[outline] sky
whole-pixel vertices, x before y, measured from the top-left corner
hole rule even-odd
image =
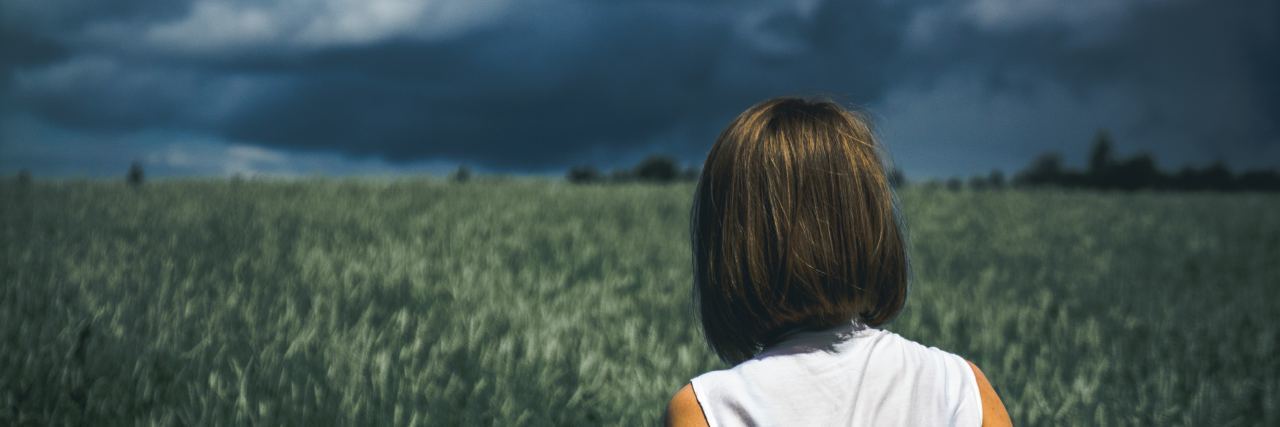
[[[1236,169],[1280,169],[1280,3],[1273,0],[815,0],[793,1],[649,0],[615,1],[558,0],[193,0],[6,0],[0,3],[0,174],[26,169],[38,177],[121,177],[131,162],[141,161],[150,174],[163,176],[436,174],[464,165],[480,172],[559,175],[570,166],[628,167],[649,154],[670,154],[686,165],[700,165],[716,136],[732,117],[757,101],[780,95],[826,96],[869,115],[894,164],[911,177],[967,176],[997,169],[1014,174],[1042,152],[1061,152],[1069,165],[1080,166],[1098,129],[1110,130],[1119,156],[1150,152],[1166,170],[1221,161]]]

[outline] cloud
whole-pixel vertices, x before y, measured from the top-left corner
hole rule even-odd
[[[975,71],[950,75],[926,85],[903,86],[887,94],[877,110],[881,117],[879,132],[896,159],[908,159],[916,171],[929,171],[925,175],[941,177],[963,175],[992,170],[1014,171],[1026,165],[1030,159],[1045,151],[1075,154],[1067,161],[1083,165],[1083,153],[1075,149],[1090,141],[1099,127],[1127,133],[1133,130],[1124,126],[1135,119],[1131,116],[1141,101],[1125,96],[1124,92],[1101,86],[1088,93],[1076,93],[1068,86],[1027,76],[1007,78],[1018,79],[1016,91],[991,91],[983,75]],[[1127,140],[1125,155],[1134,150],[1162,148],[1135,144]],[[1010,145],[1007,141],[1023,141],[1027,143]]]
[[[42,66],[22,68],[13,72],[10,96],[19,107],[58,124],[76,129],[113,132],[161,129],[213,130],[219,121],[260,98],[270,96],[282,87],[280,78],[267,74],[227,73],[207,68],[138,64],[115,56],[83,54]]]
[[[616,167],[654,150],[674,153],[691,162],[699,160],[721,126],[752,102],[782,94],[827,94],[879,113],[892,144],[904,147],[898,161],[913,173],[958,173],[967,167],[1011,167],[1030,152],[1088,146],[1082,136],[1108,126],[1124,147],[1152,150],[1170,162],[1208,162],[1213,156],[1244,164],[1261,164],[1249,154],[1280,142],[1280,69],[1276,3],[1263,0],[1202,1],[1087,0],[1069,5],[1048,0],[739,2],[654,0],[630,2],[572,0],[488,1],[333,0],[301,2],[127,0],[110,9],[93,2],[53,1],[0,3],[7,52],[1,55],[0,116],[24,115],[49,126],[102,137],[164,132],[265,149],[288,156],[327,153],[397,165],[442,160],[512,171],[553,171],[578,162]],[[946,151],[967,146],[950,157],[960,167],[929,160],[928,153]]]
[[[1153,0],[1081,0],[1073,1],[1070,6],[1064,6],[1060,1],[1050,0],[976,0],[968,2],[959,3],[962,16],[985,29],[1004,32],[1023,30],[1032,26],[1050,25],[1067,26],[1076,34],[1087,34],[1111,29],[1107,27],[1125,19],[1133,9],[1153,3]]]
[[[1164,165],[1203,164],[1219,159],[1241,167],[1278,167],[1280,163],[1258,156],[1280,146],[1280,126],[1268,117],[1280,116],[1276,94],[1280,73],[1275,55],[1264,52],[1280,49],[1276,16],[1280,16],[1280,5],[1252,0],[1220,3],[1184,1],[1159,2],[1141,1],[1117,2],[1102,6],[1060,7],[1034,2],[979,1],[917,9],[908,28],[909,62],[915,62],[884,104],[895,105],[895,120],[907,119],[937,127],[936,131],[901,132],[913,145],[933,147],[945,152],[945,144],[927,142],[954,140],[956,136],[985,131],[987,144],[971,138],[958,146],[983,147],[990,157],[969,155],[970,163],[987,164],[1010,153],[1054,149],[1082,157],[1089,140],[1078,136],[1109,127],[1126,150],[1153,152]],[[1076,135],[1074,146],[1058,142],[1065,135]],[[935,170],[958,171],[964,166],[934,166]],[[984,14],[950,12],[978,11]]]
[[[501,15],[508,3],[504,0],[483,0],[479,1],[353,0],[238,2],[199,0],[193,3],[190,12],[180,19],[158,22],[148,26],[139,35],[127,28],[100,26],[94,29],[101,34],[115,36],[123,41],[136,38],[154,49],[184,54],[232,53],[265,49],[316,49],[372,43],[390,39],[406,39],[427,40],[451,36],[491,22]]]
[[[5,52],[0,57],[0,84],[8,85],[8,80],[14,71],[21,68],[46,64],[64,59],[68,54],[66,48],[51,39],[34,34],[16,31],[6,27],[0,27],[0,52]]]
[[[453,162],[412,162],[392,165],[378,159],[358,158],[323,152],[291,153],[274,149],[238,143],[187,138],[171,137],[169,142],[146,148],[143,163],[149,170],[158,171],[161,176],[190,174],[194,168],[201,175],[211,175],[227,177],[265,177],[286,178],[319,175],[377,175],[428,174],[443,175],[457,167]]]
[[[142,40],[160,48],[200,52],[204,51],[242,47],[252,47],[268,43],[275,43],[277,38],[283,37],[280,33],[283,23],[278,21],[276,16],[256,7],[238,7],[218,2],[202,1],[196,3],[190,15],[178,21],[160,23],[150,27],[143,33]],[[100,28],[97,31],[110,32],[108,29]]]

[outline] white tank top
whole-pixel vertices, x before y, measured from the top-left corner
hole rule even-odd
[[[933,347],[927,347],[887,331],[852,324],[823,331],[794,333],[755,357],[729,369],[708,372],[691,380],[696,397],[710,426],[980,426],[982,418],[981,401],[974,372],[963,358]]]

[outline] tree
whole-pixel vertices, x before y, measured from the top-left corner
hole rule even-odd
[[[1004,175],[1001,171],[997,169],[993,169],[989,174],[987,180],[990,187],[994,189],[1000,189],[1004,187],[1005,183]]]
[[[1201,190],[1200,185],[1199,171],[1189,166],[1185,166],[1170,177],[1170,187],[1177,190],[1184,191],[1188,191]]]
[[[643,181],[660,182],[671,182],[677,177],[679,170],[675,160],[668,156],[658,155],[654,155],[645,159],[636,166],[634,173],[635,177]]]
[[[892,187],[897,188],[904,187],[907,183],[907,179],[904,172],[900,168],[894,167],[889,176],[889,182]]]
[[[1022,172],[1015,178],[1015,182],[1020,185],[1028,185],[1032,186],[1043,185],[1063,185],[1064,176],[1061,155],[1054,152],[1050,152],[1037,157],[1028,168]]]
[[[451,180],[458,183],[464,183],[470,180],[472,176],[472,172],[468,166],[464,165],[460,165],[450,176]]]
[[[601,180],[602,176],[601,172],[597,169],[588,165],[580,165],[569,169],[566,175],[566,179],[572,183],[584,184],[597,182]]]
[[[1108,131],[1104,129],[1097,131],[1090,151],[1088,168],[1080,182],[1083,186],[1103,189],[1114,188],[1118,186],[1116,171],[1116,164],[1112,139]]]
[[[1234,185],[1235,178],[1232,172],[1228,169],[1222,161],[1216,161],[1201,173],[1200,179],[1204,188],[1215,191],[1227,191],[1234,190]]]
[[[1094,176],[1101,176],[1110,168],[1113,163],[1113,144],[1111,136],[1107,130],[1103,129],[1097,132],[1090,152],[1089,173]]]
[[[1243,173],[1238,177],[1237,184],[1239,189],[1249,191],[1280,191],[1280,173],[1272,170],[1251,170]]]
[[[144,181],[144,173],[143,168],[140,162],[135,161],[131,165],[126,176],[126,180],[128,184],[136,188],[142,185]]]
[[[1110,172],[1106,176],[1108,180],[1104,188],[1114,188],[1131,191],[1139,189],[1152,188],[1159,186],[1162,180],[1162,174],[1158,170],[1152,157],[1148,154],[1142,153],[1112,166]]]

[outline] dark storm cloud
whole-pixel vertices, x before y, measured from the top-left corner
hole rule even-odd
[[[69,33],[82,31],[95,21],[108,20],[124,23],[129,22],[146,22],[178,16],[185,11],[188,4],[180,1],[170,2],[151,0],[117,0],[109,2],[86,2],[75,0],[17,0],[0,5],[0,53],[0,72],[5,76],[15,68],[22,67],[38,66],[65,59],[70,50],[65,36]]]
[[[656,30],[656,34],[613,33],[597,28],[564,29],[566,39],[585,39],[579,42],[541,43],[534,28],[506,28],[499,34],[486,32],[443,43],[388,42],[379,45],[325,50],[294,65],[305,78],[292,78],[285,92],[237,112],[225,122],[225,129],[232,138],[274,141],[293,147],[320,146],[403,159],[442,155],[457,158],[471,157],[504,166],[554,163],[592,143],[630,143],[698,111],[681,111],[706,99],[714,70],[702,58],[715,55],[722,40],[706,38],[683,40],[661,31],[669,25],[654,16],[632,16],[630,22]],[[702,67],[672,66],[702,63]]]
[[[11,72],[17,68],[46,64],[63,58],[67,53],[66,49],[56,42],[39,36],[5,27],[0,29],[0,51],[6,52],[0,59],[0,81],[7,81]]]
[[[1138,108],[1122,113],[1126,133],[1146,139],[1152,148],[1161,149],[1160,144],[1203,147],[1210,154],[1217,145],[1252,146],[1280,143],[1280,91],[1280,54],[1280,7],[1275,2],[1249,0],[1226,2],[1187,1],[1138,2],[1107,17],[1109,22],[1046,22],[1013,29],[995,30],[966,21],[939,21],[935,31],[949,35],[911,59],[919,65],[908,69],[919,78],[928,79],[929,70],[967,67],[980,70],[991,91],[1020,91],[1046,80],[1062,84],[1081,96],[1098,91],[1117,91],[1137,101]]]
[[[1144,147],[1195,156],[1232,144],[1235,152],[1280,141],[1280,106],[1277,22],[1280,9],[1268,1],[1202,2],[1082,2],[1075,8],[1046,1],[900,2],[865,1],[763,2],[591,2],[568,0],[515,2],[487,9],[465,2],[441,2],[365,17],[354,13],[389,5],[331,0],[312,5],[134,0],[105,7],[67,1],[7,3],[1,6],[5,52],[0,60],[6,78],[2,95],[12,114],[28,114],[61,127],[87,132],[125,132],[165,128],[288,150],[319,150],[399,162],[443,158],[514,170],[541,170],[581,162],[604,162],[649,150],[664,150],[695,160],[731,115],[763,97],[792,93],[831,94],[850,103],[874,107],[890,98],[907,105],[957,74],[978,79],[982,94],[1034,97],[1045,85],[1061,85],[1083,99],[1098,91],[1127,102],[1101,118],[1083,112],[1078,122],[1115,121],[1118,135],[1149,142]],[[914,133],[923,147],[990,123],[971,122]],[[1055,133],[1054,117],[1036,117],[1044,134]],[[930,128],[929,117],[905,125],[886,117],[892,126]],[[1010,132],[1003,144],[1035,146]],[[402,17],[443,17],[422,24]]]
[[[706,138],[709,123],[719,126],[733,113],[763,96],[799,91],[839,91],[871,99],[885,87],[873,61],[855,61],[834,51],[838,44],[827,44],[840,35],[830,27],[843,11],[831,11],[807,33],[799,31],[800,24],[773,23],[782,52],[768,53],[732,36],[731,23],[713,16],[675,14],[659,9],[614,8],[593,13],[593,20],[562,26],[555,22],[528,21],[442,43],[389,42],[373,46],[327,50],[288,65],[308,77],[295,80],[285,94],[247,107],[225,122],[225,130],[233,138],[277,143],[300,148],[319,146],[400,159],[440,156],[470,158],[503,167],[555,165],[584,157],[592,146],[607,146],[623,151],[673,139]],[[859,79],[844,78],[850,73],[868,77]],[[540,35],[550,27],[560,34]],[[797,56],[791,49],[811,50]],[[889,31],[872,36],[891,38]]]

